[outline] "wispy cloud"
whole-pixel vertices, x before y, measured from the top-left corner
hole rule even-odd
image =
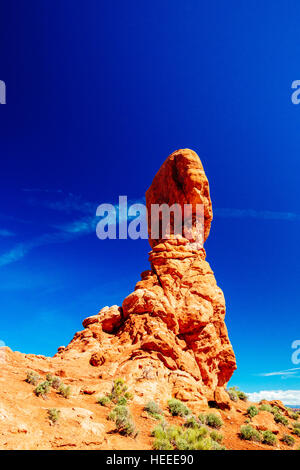
[[[293,368],[289,369],[280,371],[261,373],[257,375],[263,377],[268,377],[279,376],[283,379],[290,378],[297,378],[299,373],[300,368]]]
[[[247,393],[247,394],[250,401],[257,402],[264,399],[269,400],[281,400],[285,405],[289,405],[300,406],[300,390],[272,390],[264,391],[265,390],[257,392]]]
[[[27,203],[31,204],[29,205],[44,207],[56,211],[68,213],[72,213],[76,212],[84,214],[95,213],[98,204],[83,200],[81,196],[76,195],[72,193],[69,193],[62,198],[54,200],[53,197],[51,200],[32,197],[28,198]],[[27,192],[36,192],[40,190],[30,191]],[[59,192],[61,197],[62,191],[55,191]]]
[[[94,202],[86,201],[81,197],[72,193],[65,194],[61,189],[24,188],[23,191],[27,193],[44,193],[48,195],[47,199],[31,196],[28,198],[27,202],[32,205],[44,207],[51,210],[69,214],[78,215],[74,220],[59,224],[51,223],[50,226],[53,231],[49,233],[45,233],[30,240],[16,244],[8,251],[0,255],[0,267],[17,261],[21,259],[34,249],[43,246],[56,243],[63,243],[71,240],[94,232],[99,219],[95,216],[96,210],[100,202],[98,204]],[[260,211],[245,209],[223,208],[216,208],[213,213],[218,217],[229,218],[252,218],[272,220],[277,220],[296,221],[300,220],[300,215],[289,212]],[[277,373],[270,373],[270,375],[280,375],[283,377],[295,376],[295,371],[282,371]],[[116,225],[119,221],[118,209],[118,205],[114,205],[117,216],[117,220],[112,216],[111,220],[105,219],[108,224]],[[145,204],[145,198],[139,198],[135,200],[128,200],[128,207],[133,204]],[[0,237],[13,237],[14,233],[5,229],[0,230]]]
[[[67,232],[63,231],[46,234],[36,237],[26,242],[21,243],[17,244],[10,250],[0,256],[0,267],[4,266],[17,261],[21,259],[34,249],[39,247],[48,245],[56,243],[63,243],[71,240],[80,236],[84,233],[86,233],[86,231],[83,232],[79,230],[76,232]]]
[[[16,236],[14,235],[16,234],[11,231],[4,229],[0,229],[0,237],[11,237]]]
[[[51,224],[52,232],[42,234],[27,241],[15,244],[10,250],[0,255],[0,267],[17,261],[21,259],[34,249],[51,244],[58,243],[64,243],[95,231],[96,225],[98,220],[95,215],[97,204],[85,201],[79,196],[70,193],[65,197],[54,201],[50,200],[29,199],[28,202],[35,205],[46,207],[55,211],[59,211],[70,214],[84,214],[86,215],[64,224]],[[49,190],[31,189],[24,189],[25,192],[63,192],[59,190],[53,191]],[[8,236],[8,231],[0,232],[0,236]]]
[[[227,218],[249,218],[269,220],[274,220],[295,221],[300,221],[300,214],[289,212],[265,211],[260,211],[249,209],[222,208],[215,208],[214,211],[214,215],[218,217]]]
[[[23,192],[34,193],[62,193],[64,192],[60,189],[54,189],[30,188],[23,188],[22,190]]]

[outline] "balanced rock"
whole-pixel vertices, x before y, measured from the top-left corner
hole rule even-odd
[[[83,323],[85,330],[76,334],[66,349],[58,353],[65,357],[85,354],[94,366],[98,364],[100,376],[109,378],[124,377],[135,390],[135,395],[143,404],[146,398],[159,400],[173,396],[194,405],[207,406],[207,402],[215,402],[222,408],[230,407],[230,403],[225,388],[236,367],[235,355],[229,340],[225,323],[225,301],[221,289],[217,286],[214,274],[206,260],[206,255],[203,243],[209,235],[212,218],[212,209],[208,181],[199,158],[193,150],[183,149],[170,155],[159,170],[146,194],[148,221],[151,221],[153,204],[177,204],[183,208],[188,203],[191,208],[191,224],[188,235],[176,233],[175,224],[170,222],[170,236],[166,239],[161,231],[161,237],[153,237],[152,225],[148,224],[149,240],[152,250],[149,257],[151,269],[144,271],[134,290],[123,302],[122,307],[105,307],[97,315],[87,318]],[[203,206],[203,227],[195,222],[196,204]]]

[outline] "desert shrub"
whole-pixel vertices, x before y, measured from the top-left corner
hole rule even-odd
[[[293,430],[294,434],[295,434],[300,437],[300,423],[294,423],[293,426]]]
[[[153,444],[154,451],[155,450],[173,450],[174,448],[171,444],[169,440],[165,438],[159,439],[161,438],[156,438]]]
[[[46,380],[50,385],[51,386],[52,386],[53,378],[54,378],[51,373],[48,373],[46,376]]]
[[[128,436],[131,435],[137,436],[137,432],[135,426],[135,425],[131,416],[127,416],[129,417],[121,417],[117,418],[115,422],[116,424],[116,429],[120,434]]]
[[[256,406],[252,405],[247,409],[247,414],[252,418],[258,414],[259,412]]]
[[[272,414],[275,414],[280,413],[280,409],[276,406],[273,406],[272,409]]]
[[[57,408],[51,408],[53,409],[48,409],[48,416],[49,420],[53,423],[56,423],[58,420],[60,416],[60,410],[55,409]]]
[[[126,405],[128,400],[132,399],[132,394],[127,391],[128,388],[123,379],[119,378],[114,380],[111,391],[112,392],[108,393],[103,397],[101,399],[104,403],[105,404],[112,402],[117,405],[125,406]],[[98,399],[98,403],[101,404],[99,401]]]
[[[61,384],[59,388],[59,394],[63,396],[64,398],[68,399],[70,397],[71,393],[71,387],[69,386],[67,386],[63,384]]]
[[[230,387],[230,388],[226,390],[229,396],[232,401],[237,402],[239,398],[238,395],[237,391],[235,387]]]
[[[117,405],[123,405],[123,406],[127,405],[127,399],[123,396],[119,398],[117,402]]]
[[[224,448],[217,441],[212,439],[212,437],[208,435],[207,427],[201,426],[197,428],[181,426],[165,426],[159,425],[152,431],[152,435],[156,438],[153,445],[154,449],[171,450],[223,450]]]
[[[61,381],[58,377],[54,376],[52,379],[52,381],[51,385],[53,389],[58,390],[59,390],[59,389],[61,385]]]
[[[264,411],[270,412],[271,414],[272,410],[272,406],[268,404],[262,404],[261,406],[260,404],[259,410]]]
[[[206,416],[204,414],[200,413],[198,416],[198,421],[199,419],[200,423],[205,424],[206,422]]]
[[[211,439],[216,442],[221,443],[223,439],[223,435],[220,433],[214,430],[210,434]]]
[[[127,407],[123,405],[117,405],[111,412],[108,417],[108,419],[114,421],[116,426],[116,431],[121,434],[127,436],[132,435],[136,436],[137,433],[133,419]]]
[[[156,418],[157,419],[159,419],[158,416],[163,414],[163,412],[160,408],[158,404],[154,401],[150,401],[145,405],[144,410],[150,415]]]
[[[221,445],[216,441],[213,440],[212,443],[212,450],[226,450],[226,447]]]
[[[109,420],[116,421],[117,418],[122,417],[128,417],[129,415],[129,411],[127,407],[123,405],[116,405],[113,410],[109,413],[108,418]]]
[[[151,437],[152,436],[158,439],[163,439],[167,437],[166,432],[167,427],[161,424],[160,424],[154,428],[151,433]]]
[[[50,388],[50,384],[46,381],[45,381],[41,383],[35,388],[34,393],[38,396],[46,397],[46,396],[49,392]]]
[[[238,400],[239,399],[245,401],[247,401],[248,397],[247,396],[244,392],[240,391],[238,387],[233,386],[226,390],[229,396],[232,401],[237,402]]]
[[[282,442],[283,442],[287,445],[291,447],[295,444],[295,440],[293,436],[286,434],[284,434],[282,438]]]
[[[298,420],[299,416],[300,415],[296,412],[291,412],[289,415],[291,419],[295,420],[296,421]]]
[[[173,416],[185,416],[191,413],[190,412],[190,411],[186,405],[184,405],[184,403],[179,400],[172,398],[174,399],[172,399],[168,401],[168,405],[170,412]]]
[[[286,426],[289,423],[287,418],[283,415],[280,413],[278,412],[274,414],[274,419],[276,423],[280,423]]]
[[[220,417],[217,415],[213,413],[211,413],[206,415],[206,418],[205,423],[209,426],[218,429],[222,427],[223,423]]]
[[[276,444],[277,440],[275,434],[268,430],[262,432],[262,442],[264,443],[272,446]]]
[[[239,399],[243,401],[247,401],[248,397],[243,391],[239,391],[238,389],[237,394]]]
[[[123,379],[119,378],[114,380],[112,387],[111,393],[108,395],[111,400],[116,404],[121,397],[125,397],[126,400],[132,398],[131,393],[127,392],[128,388]]]
[[[184,425],[185,427],[190,428],[196,429],[202,426],[202,423],[196,419],[196,417],[192,415],[187,417],[186,418]]]
[[[97,403],[101,405],[101,406],[105,406],[111,402],[110,398],[107,396],[103,396],[98,398]]]
[[[27,373],[27,376],[25,380],[28,383],[32,385],[36,385],[38,382],[40,378],[39,375],[32,371],[31,371]]]
[[[240,429],[240,437],[245,440],[250,440],[254,441],[261,442],[262,438],[262,436],[260,432],[255,429],[250,425],[242,425]]]

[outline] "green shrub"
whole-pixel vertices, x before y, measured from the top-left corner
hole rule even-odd
[[[260,432],[255,429],[250,425],[242,425],[240,429],[240,437],[245,440],[250,440],[254,441],[261,442],[262,438],[262,436]]]
[[[122,396],[118,399],[117,404],[118,405],[123,405],[123,406],[127,405],[127,399],[123,396]]]
[[[127,407],[123,405],[118,405],[109,413],[108,419],[114,421],[116,426],[116,431],[122,435],[126,435],[127,436],[132,435],[136,436],[137,433],[133,419]]]
[[[119,378],[114,380],[112,387],[111,392],[106,394],[105,396],[101,398],[101,401],[105,404],[112,402],[117,405],[121,405],[124,406],[126,405],[128,400],[132,399],[132,394],[127,391],[128,388],[123,379]],[[103,404],[99,402],[98,400],[98,403]]]
[[[122,435],[127,435],[125,436],[133,435],[137,436],[137,432],[135,426],[135,425],[131,416],[127,416],[129,417],[121,417],[117,418],[115,422],[116,424],[116,430]]]
[[[101,405],[101,406],[105,406],[112,401],[110,399],[108,396],[103,396],[98,398],[97,403]]]
[[[210,434],[211,439],[216,442],[221,443],[223,439],[223,435],[214,430]]]
[[[287,445],[291,447],[294,446],[295,442],[295,440],[293,436],[286,434],[284,434],[282,438],[282,442],[283,442]]]
[[[155,439],[153,446],[155,450],[223,450],[219,443],[211,438],[208,434],[207,428],[203,426],[197,428],[181,426],[165,426],[159,425],[151,432]]]
[[[172,399],[168,401],[168,405],[170,412],[173,416],[185,416],[191,413],[187,406],[185,404],[179,400],[172,398],[174,399]]]
[[[167,437],[166,432],[166,426],[160,424],[154,428],[151,433],[151,437],[152,436],[158,439],[163,439]]]
[[[296,412],[291,412],[289,415],[291,419],[295,420],[296,421],[298,420],[299,416],[300,415]]]
[[[174,448],[171,444],[169,440],[165,438],[159,439],[159,438],[154,440],[153,446],[154,450],[173,450]]]
[[[293,426],[293,430],[294,434],[300,437],[300,423],[294,423]]]
[[[274,419],[276,423],[280,423],[286,426],[286,424],[287,426],[289,422],[288,420],[285,416],[278,412],[277,411],[274,415]]]
[[[61,385],[61,381],[58,377],[54,376],[52,379],[52,381],[51,385],[53,389],[58,390],[59,390],[59,389]]]
[[[114,407],[114,408],[110,413],[108,416],[108,419],[114,421],[116,421],[117,418],[124,417],[128,417],[129,415],[129,411],[127,407],[123,405],[118,405]]]
[[[273,406],[272,409],[272,414],[275,414],[280,413],[280,409],[276,406]]]
[[[247,414],[252,418],[258,414],[259,412],[256,406],[252,405],[247,409]]]
[[[261,406],[260,404],[259,410],[264,411],[270,412],[271,414],[272,410],[272,406],[268,404],[262,404]]]
[[[38,396],[46,397],[46,396],[49,392],[50,388],[50,384],[46,381],[45,381],[41,383],[35,388],[34,393]]]
[[[70,397],[71,393],[71,387],[69,386],[67,386],[63,384],[61,384],[59,388],[59,394],[63,396],[64,398],[68,399]]]
[[[222,427],[223,423],[220,417],[217,415],[213,413],[211,413],[206,415],[206,418],[205,423],[209,426],[218,429]]]
[[[242,391],[239,391],[238,389],[237,394],[239,399],[243,401],[247,401],[248,400],[248,396]]]
[[[275,434],[268,430],[262,432],[262,442],[264,443],[272,446],[276,444],[277,440]]]
[[[157,416],[163,414],[163,412],[160,408],[158,404],[154,401],[152,401],[154,400],[150,401],[145,405],[144,410],[150,415],[156,418],[157,420]]]
[[[46,380],[50,385],[51,386],[52,386],[53,378],[54,378],[51,373],[48,373],[46,376]]]
[[[25,380],[28,383],[32,385],[36,385],[38,382],[40,378],[40,376],[34,372],[31,371],[27,373],[27,376]]]
[[[206,422],[206,416],[203,414],[199,414],[198,417],[199,422],[203,424],[207,423]]]
[[[230,387],[230,388],[226,390],[229,396],[232,401],[237,402],[239,398],[238,395],[236,388],[237,387]]]
[[[127,390],[128,388],[123,379],[119,378],[114,380],[112,387],[111,393],[108,395],[111,400],[116,404],[121,397],[125,397],[126,401],[133,397],[132,396]]]
[[[53,409],[48,409],[48,416],[49,420],[53,423],[56,423],[58,420],[60,416],[60,410],[55,409],[57,408],[51,408]]]
[[[237,402],[240,398],[240,400],[247,401],[248,397],[247,396],[244,392],[240,391],[239,388],[234,386],[235,387],[230,387],[230,388],[226,390],[229,396],[232,401]]]
[[[188,428],[191,428],[196,429],[202,426],[202,423],[195,418],[195,416],[191,415],[193,416],[188,416],[185,421],[184,426]]]
[[[225,446],[221,446],[218,442],[214,441],[212,441],[212,450],[226,450],[226,447]]]

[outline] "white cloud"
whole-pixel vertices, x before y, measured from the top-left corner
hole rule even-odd
[[[253,402],[258,402],[263,399],[269,400],[281,400],[285,405],[289,405],[300,406],[300,390],[270,390],[266,391],[262,391],[250,393],[247,393],[249,400]]]

